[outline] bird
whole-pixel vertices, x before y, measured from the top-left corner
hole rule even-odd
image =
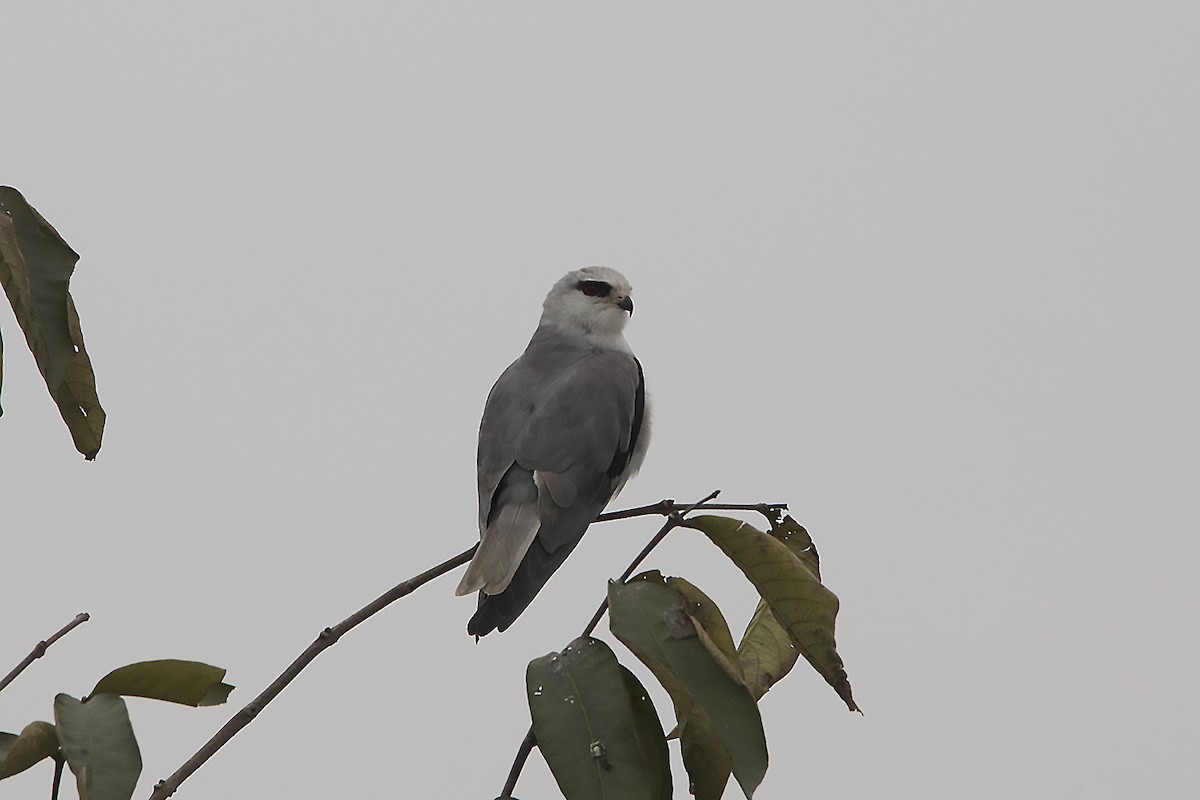
[[[523,353],[502,373],[487,397],[479,431],[477,466],[480,543],[455,592],[459,597],[478,591],[478,606],[466,629],[477,639],[495,630],[503,632],[515,621],[582,539],[584,533],[642,465],[650,438],[649,410],[642,367],[622,333],[633,312],[630,284],[620,272],[601,265],[573,270],[556,282],[545,298],[538,326]]]

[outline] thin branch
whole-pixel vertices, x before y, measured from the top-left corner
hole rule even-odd
[[[157,783],[149,800],[165,800],[173,795],[183,782],[254,719],[263,709],[323,651],[338,641],[340,637],[390,604],[430,581],[469,561],[477,549],[476,545],[445,562],[398,585],[334,627],[324,629],[310,646],[301,653],[283,673],[257,697],[233,716],[219,731],[170,777]],[[673,500],[664,500],[652,505],[612,512],[600,516],[596,521],[606,521],[650,515],[668,515],[669,520],[628,569],[622,580],[627,579],[632,572],[669,531],[681,522],[683,516],[695,510],[734,510],[757,511],[769,515],[787,507],[781,504],[732,505],[707,503],[718,494],[714,492],[700,502],[679,510]],[[510,774],[510,782],[513,786],[535,742],[531,728],[522,744],[522,750]],[[606,603],[585,634],[590,634],[602,616]],[[82,620],[78,620],[44,644],[48,645]],[[510,785],[502,796],[506,798],[512,789]]]
[[[763,509],[774,508],[786,508],[786,506],[707,504],[719,494],[721,490],[715,490],[704,499],[678,511],[673,500],[666,499],[653,505],[602,515],[596,521],[606,521],[655,514],[664,514],[669,518],[630,564],[618,580],[622,583],[629,579],[637,568],[662,541],[670,531],[681,524],[687,514],[700,509],[723,508],[727,510],[753,510],[768,513]],[[505,784],[497,800],[510,800],[520,774],[537,741],[532,724],[519,747]],[[582,633],[582,637],[590,636],[597,626],[608,608],[607,595]]]
[[[52,791],[51,800],[58,800],[61,782],[65,761],[65,756],[60,751],[53,756],[55,764],[55,769],[52,784]]]
[[[512,800],[511,794],[515,789],[518,778],[533,748],[537,743],[532,725],[522,740],[505,784],[497,800]]]
[[[706,503],[714,498],[719,494],[721,490],[715,490],[704,499],[685,508],[680,511],[675,511],[673,501],[665,500],[662,504],[669,504],[671,508],[667,521],[658,532],[647,544],[619,578],[618,582],[623,583],[630,578],[637,568],[662,541],[671,530],[681,524],[686,515],[698,509],[704,508]],[[608,607],[607,595],[595,614],[581,635],[585,637],[591,635],[601,620]],[[757,511],[756,507],[743,506],[742,509],[749,508]]]
[[[618,520],[650,515],[670,516],[677,511],[675,502],[669,499],[665,499],[653,504],[601,514],[596,521],[601,522]],[[769,520],[778,520],[780,512],[789,509],[786,503],[731,504],[702,502],[690,507],[688,511],[707,510],[721,510],[754,511],[762,514]]]
[[[170,777],[157,783],[149,800],[164,800],[172,795],[183,782],[249,723],[310,663],[323,651],[338,641],[340,637],[385,607],[430,581],[469,561],[477,549],[476,545],[441,564],[401,583],[334,627],[324,629],[310,646],[262,693],[232,717],[219,731]]]
[[[69,623],[48,639],[40,642],[35,646],[28,656],[0,681],[0,692],[6,687],[23,671],[37,659],[43,656],[49,647],[76,627],[90,619],[89,613],[80,613]]]

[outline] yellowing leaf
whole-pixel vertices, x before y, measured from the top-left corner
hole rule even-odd
[[[806,529],[788,514],[781,521],[772,524],[770,534],[784,543],[793,554],[797,556],[806,567],[820,580],[820,571],[819,556],[812,540]]]
[[[729,557],[753,583],[777,620],[786,630],[800,652],[834,689],[852,711],[859,710],[853,699],[851,687],[840,656],[837,652],[834,633],[836,616],[839,606],[837,597],[822,585],[818,577],[784,542],[741,521],[717,516],[701,516],[685,519],[684,525],[701,531]]]
[[[45,758],[52,756],[60,747],[54,726],[48,722],[36,721],[25,726],[19,736],[5,733],[0,734],[0,780],[19,773],[31,767]]]
[[[165,659],[131,664],[114,670],[99,681],[93,690],[92,695],[107,693],[128,696],[135,696],[167,701],[195,707],[223,703],[233,687],[223,683],[224,669],[199,662]]]
[[[790,671],[801,654],[787,632],[774,616],[766,602],[760,599],[757,608],[744,633],[737,651],[747,685],[756,700],[760,699],[770,688]]]
[[[91,460],[100,449],[105,417],[97,396],[93,370],[85,348],[78,315],[69,292],[69,284],[78,256],[47,221],[12,187],[0,187],[0,280],[47,387],[69,429],[77,449]]]

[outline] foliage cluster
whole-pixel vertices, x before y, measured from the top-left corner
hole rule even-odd
[[[723,614],[706,594],[687,580],[651,571],[608,586],[610,630],[660,681],[674,704],[676,726],[666,735],[647,691],[601,639],[580,636],[564,650],[532,661],[527,668],[527,691],[536,742],[564,794],[570,800],[628,799],[667,800],[673,795],[667,741],[678,738],[692,794],[700,800],[721,798],[731,773],[747,797],[751,797],[767,769],[766,739],[757,703],[803,656],[852,710],[858,710],[833,636],[838,598],[821,583],[818,554],[806,530],[790,517],[772,518],[767,533],[728,517],[702,516],[684,519],[678,524],[703,532],[745,575],[760,593],[758,607],[736,645]]]
[[[226,670],[199,662],[176,660],[156,660],[131,664],[112,671],[102,678],[89,694],[80,699],[64,693],[57,694],[53,703],[54,723],[43,721],[30,722],[17,734],[0,732],[0,780],[16,775],[48,758],[56,762],[51,797],[57,797],[64,761],[75,776],[80,800],[128,800],[133,794],[142,769],[142,760],[124,697],[137,696],[195,707],[223,704],[234,687],[223,682]]]

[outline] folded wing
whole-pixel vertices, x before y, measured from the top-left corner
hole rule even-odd
[[[586,530],[640,463],[647,440],[644,385],[640,365],[630,353],[581,347],[538,332],[524,354],[505,371],[489,395],[481,425],[478,455],[481,545],[458,588],[458,595],[480,590],[480,605],[467,630],[477,636],[509,627],[579,542]]]

